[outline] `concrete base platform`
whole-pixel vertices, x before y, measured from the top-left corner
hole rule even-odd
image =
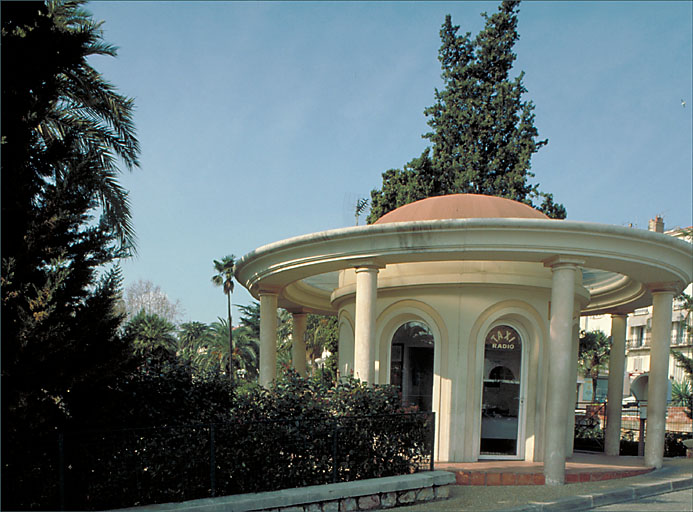
[[[544,466],[542,462],[534,462],[499,460],[494,461],[484,460],[471,463],[436,463],[436,469],[454,473],[457,485],[544,485]],[[566,483],[590,482],[631,477],[647,473],[655,468],[645,466],[643,457],[626,456],[616,457],[590,453],[576,453],[566,461]]]

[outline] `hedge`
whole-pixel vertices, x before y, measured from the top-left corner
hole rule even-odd
[[[303,379],[292,373],[269,390],[254,385],[234,394],[232,407],[224,421],[204,423],[73,431],[50,435],[41,441],[49,448],[42,451],[43,457],[52,452],[51,461],[32,467],[37,477],[30,482],[34,490],[34,504],[15,508],[104,509],[193,499],[203,497],[262,491],[409,473],[429,466],[433,448],[433,414],[402,409],[396,389],[390,386],[368,386],[350,378],[331,388],[320,381]],[[32,468],[26,467],[23,479],[31,476]]]

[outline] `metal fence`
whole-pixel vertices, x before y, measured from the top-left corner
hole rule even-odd
[[[604,430],[606,424],[606,403],[597,403],[579,402],[576,405],[576,427],[592,428],[597,427]],[[666,432],[685,434],[689,434],[693,433],[693,419],[687,417],[686,412],[687,408],[679,406],[670,406],[667,408],[666,423]],[[622,433],[634,433],[636,436],[640,429],[641,409],[643,405],[634,403],[631,406],[622,406],[621,425]]]
[[[578,402],[576,406],[575,427],[575,446],[579,448],[594,451],[603,451],[604,447],[603,433],[606,426],[606,403],[584,403]],[[621,415],[621,455],[643,455],[644,443],[646,436],[646,411],[643,411],[642,404],[633,403],[623,407]],[[693,437],[693,420],[686,415],[687,407],[669,406],[667,410],[666,423],[665,454],[676,455],[684,449],[681,440]]]
[[[41,469],[31,468],[5,467],[3,479],[30,486],[37,497],[41,493],[37,487],[43,485],[43,508],[78,509],[111,508],[184,500],[353,480],[419,471],[433,470],[435,413],[412,413],[408,414],[249,422],[95,431],[63,432],[54,437],[53,448],[46,447]]]

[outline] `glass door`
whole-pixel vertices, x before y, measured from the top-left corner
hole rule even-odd
[[[520,337],[517,331],[511,327],[503,325],[491,329],[486,338],[485,343],[483,388],[482,395],[480,456],[487,458],[509,458],[519,456],[518,443],[519,420],[521,416],[521,390],[522,346]]]
[[[391,346],[390,383],[398,388],[401,394],[403,406],[417,406],[420,411],[431,411],[434,373],[434,340],[429,328],[421,322],[407,322],[398,328],[393,337]]]

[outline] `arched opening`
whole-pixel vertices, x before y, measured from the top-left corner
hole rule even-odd
[[[481,429],[481,437],[480,456],[518,456],[518,432],[521,409],[522,344],[519,333],[513,328],[506,325],[501,325],[491,329],[485,339]]]
[[[394,333],[391,344],[390,373],[390,383],[398,387],[401,393],[403,405],[415,405],[422,411],[432,411],[432,403],[434,367],[434,338],[428,326],[422,322],[410,321],[400,326]]]

